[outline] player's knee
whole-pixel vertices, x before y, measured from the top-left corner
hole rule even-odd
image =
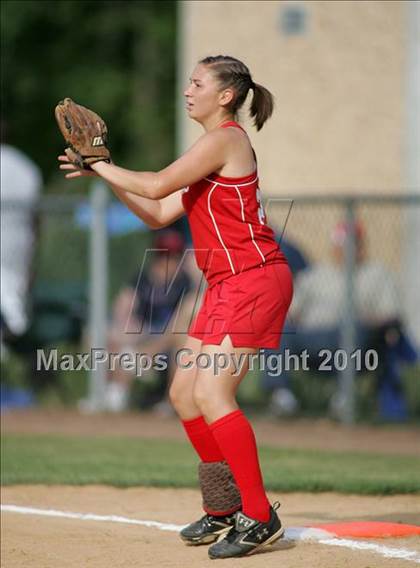
[[[170,388],[168,393],[170,401],[174,408],[177,409],[182,406],[182,404],[185,398],[185,394],[183,394],[182,389],[175,383],[173,383]]]
[[[206,416],[212,415],[214,411],[218,404],[217,398],[214,392],[210,392],[204,385],[197,384],[194,389],[193,393],[193,397],[195,405],[199,408],[201,413]]]
[[[172,405],[178,414],[182,414],[189,411],[193,405],[193,400],[190,392],[177,383],[173,383],[170,388],[168,393],[169,399]]]
[[[207,403],[204,393],[199,389],[194,389],[193,396],[193,401],[203,414],[204,414],[204,410],[206,406],[206,401]]]

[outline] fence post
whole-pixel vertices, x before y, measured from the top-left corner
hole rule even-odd
[[[97,180],[92,185],[90,197],[91,207],[89,277],[89,333],[91,349],[96,350],[103,350],[106,354],[107,343],[106,339],[108,280],[108,238],[106,222],[106,217],[108,198],[108,194],[105,184]],[[95,356],[92,355],[92,368],[90,372],[88,401],[90,412],[100,411],[104,409],[104,400],[107,376],[106,364],[102,362],[95,363]],[[97,351],[98,355],[103,351]]]
[[[356,239],[355,222],[354,201],[348,198],[345,205],[346,209],[345,216],[345,220],[347,228],[344,246],[345,295],[344,316],[342,324],[342,346],[347,356],[347,363],[344,369],[339,376],[339,388],[340,398],[344,403],[341,418],[342,422],[346,424],[353,424],[355,417],[355,359],[350,357],[356,347],[355,293],[355,288],[354,279],[356,268]]]
[[[405,87],[405,115],[404,130],[405,138],[404,153],[404,184],[408,193],[420,197],[420,130],[419,125],[420,119],[420,2],[407,2],[404,6],[406,14],[406,43],[407,49],[405,67],[406,74]],[[405,317],[409,334],[416,344],[420,347],[420,315],[418,307],[420,303],[420,288],[418,284],[418,276],[420,269],[420,256],[418,251],[420,239],[420,211],[418,207],[409,206],[404,208],[403,225],[404,232],[403,263],[403,270],[401,282]]]

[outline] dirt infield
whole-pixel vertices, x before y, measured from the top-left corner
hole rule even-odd
[[[2,565],[6,568],[63,568],[67,567],[112,568],[116,567],[157,568],[204,568],[215,564],[207,556],[207,547],[185,547],[175,532],[152,527],[118,523],[110,519],[106,521],[47,517],[4,512],[2,516]],[[120,489],[100,486],[69,487],[51,486],[12,486],[2,488],[2,504],[101,515],[115,515],[139,521],[153,521],[183,525],[200,515],[200,497],[198,491],[145,488]],[[349,429],[323,421],[275,422],[256,420],[254,424],[259,443],[280,446],[418,454],[418,430],[402,428],[370,428],[359,426]],[[401,522],[420,525],[420,496],[400,495],[383,497],[331,494],[271,494],[270,499],[282,501],[281,518],[287,528],[327,522],[362,520]],[[379,544],[379,549],[370,551],[286,539],[278,543],[268,552],[242,559],[224,560],[226,565],[238,567],[291,568],[381,568],[416,565],[413,560],[385,557],[384,550],[416,552],[420,559],[420,536],[404,539],[385,539],[366,542]],[[73,412],[52,411],[42,412],[36,410],[3,415],[2,420],[3,433],[50,433],[79,435],[128,435],[152,438],[182,439],[183,433],[175,419],[162,419],[151,415],[97,416],[81,416]]]
[[[156,528],[87,520],[42,517],[4,512],[2,516],[2,565],[8,568],[34,567],[39,568],[75,567],[104,568],[124,567],[149,568],[204,568],[215,564],[207,556],[207,547],[186,547],[179,539],[176,532],[162,531]],[[22,486],[3,488],[2,503],[81,513],[94,513],[100,515],[117,515],[140,520],[153,520],[165,523],[185,524],[200,514],[200,497],[196,490],[151,489],[147,488],[119,489],[99,486],[73,487]],[[270,493],[270,498],[282,500],[282,520],[287,527],[295,527],[315,523],[339,520],[378,520],[420,522],[420,497],[404,496],[374,497],[345,496],[333,494],[289,494],[282,496]],[[414,563],[396,558],[386,558],[378,553],[334,547],[316,543],[283,541],[273,547],[269,553],[257,554],[248,558],[223,561],[230,566],[260,568],[367,568],[408,567]],[[407,539],[390,539],[373,541],[383,546],[418,552],[420,557],[420,536]]]

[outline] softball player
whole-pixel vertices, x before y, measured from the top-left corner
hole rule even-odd
[[[248,369],[249,357],[261,348],[277,348],[292,295],[292,279],[288,265],[266,221],[259,188],[256,159],[247,134],[235,119],[249,92],[253,94],[249,112],[258,131],[272,114],[274,100],[268,90],[254,82],[247,67],[235,58],[221,55],[202,59],[194,69],[185,93],[186,109],[189,117],[201,124],[205,132],[191,148],[177,160],[159,172],[133,172],[102,160],[92,165],[92,172],[80,170],[64,156],[58,157],[69,179],[84,175],[98,175],[108,183],[119,198],[152,228],[163,228],[187,213],[192,235],[197,263],[206,276],[208,287],[201,307],[189,330],[186,344],[191,364],[177,368],[169,396],[200,459],[199,476],[205,516],[181,530],[181,538],[188,544],[215,543],[208,549],[211,559],[248,555],[280,538],[284,530],[276,512],[278,504],[270,505],[264,489],[254,434],[251,425],[238,406],[234,396]],[[196,358],[204,353],[210,362],[225,354],[225,361],[241,360],[240,372],[230,364],[215,372],[214,366],[194,365]]]

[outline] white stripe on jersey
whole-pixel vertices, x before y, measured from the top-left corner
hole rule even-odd
[[[243,201],[239,190],[237,186],[235,186],[235,188],[239,198],[241,206],[241,213],[242,221],[244,221],[245,223],[244,208]]]
[[[257,250],[261,256],[264,263],[266,262],[265,256],[263,254],[258,245],[254,239],[254,235],[252,227],[252,225],[248,223],[248,225],[252,241],[254,244]]]
[[[208,195],[208,210],[211,217],[218,237],[226,253],[231,269],[233,274],[236,274],[230,255],[230,254],[224,243],[222,238],[218,227],[214,216],[211,209],[210,203],[210,199],[213,192],[218,185],[219,185],[218,182],[215,182]]]
[[[208,178],[203,178],[207,181],[212,182],[210,183],[215,183],[218,185],[229,187],[240,187],[248,185],[256,182],[258,178],[258,176],[257,175],[254,179],[248,182],[240,184],[230,184],[219,182],[215,182],[215,181]]]
[[[266,259],[255,240],[253,231],[252,226],[249,222],[248,227],[250,232],[251,238],[252,241],[255,247],[262,258],[262,259],[265,264]],[[241,205],[241,211],[242,221],[246,222],[245,221],[244,210],[244,206],[241,194],[238,188],[238,186],[235,186]]]

